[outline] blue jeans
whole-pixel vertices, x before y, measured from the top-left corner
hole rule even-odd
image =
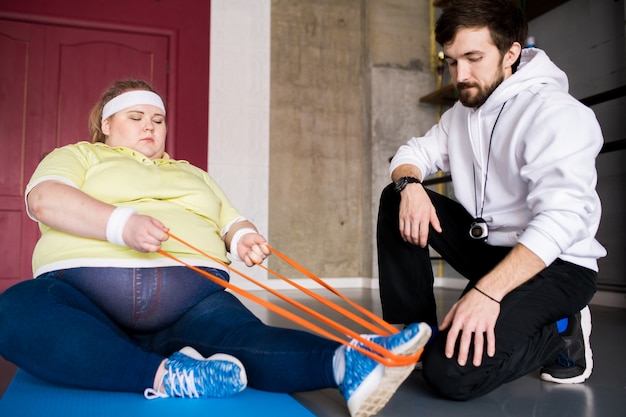
[[[216,353],[229,353],[243,362],[251,387],[274,392],[294,392],[336,387],[332,366],[333,356],[339,344],[303,331],[266,326],[235,297],[221,286],[185,267],[165,267],[161,268],[80,268],[57,271],[15,285],[0,295],[0,355],[33,375],[50,382],[73,387],[114,391],[141,392],[152,385],[156,371],[163,359],[185,346],[192,346],[206,357]],[[229,275],[221,270],[205,269],[227,281]]]

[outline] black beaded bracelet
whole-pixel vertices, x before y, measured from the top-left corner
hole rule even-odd
[[[473,287],[473,289],[474,289],[488,298],[493,301],[499,304],[500,304],[500,301],[497,300],[491,296],[481,290],[477,287]]]

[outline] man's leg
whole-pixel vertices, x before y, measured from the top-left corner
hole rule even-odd
[[[390,184],[382,193],[378,218],[377,237],[380,290],[384,318],[391,323],[407,323],[424,321],[433,326],[437,325],[436,307],[433,291],[433,270],[428,248],[423,248],[403,241],[399,231],[399,212],[400,196]],[[429,234],[429,244],[456,270],[470,280],[469,288],[505,257],[511,248],[495,247],[469,237],[469,228],[474,218],[457,202],[426,188],[436,211],[444,232],[438,233],[431,228]]]
[[[437,326],[436,306],[433,291],[433,272],[428,248],[423,248],[408,243],[403,240],[399,232],[399,210],[400,196],[390,184],[382,193],[378,215],[377,234],[377,240],[380,292],[384,319],[391,323],[404,324],[423,321],[433,326]]]
[[[505,296],[501,302],[501,309],[496,326],[496,354],[492,359],[484,354],[481,367],[474,367],[470,362],[464,366],[459,366],[455,356],[449,360],[444,354],[447,332],[440,332],[424,355],[424,376],[429,385],[445,397],[460,400],[466,400],[484,395],[503,384],[509,382],[535,370],[553,359],[563,347],[563,339],[557,330],[556,321],[563,317],[574,315],[589,302],[595,291],[596,272],[572,264],[558,260],[534,278]],[[474,352],[470,348],[470,357]]]

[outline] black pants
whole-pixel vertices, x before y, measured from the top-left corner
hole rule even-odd
[[[486,394],[501,385],[534,371],[554,359],[563,346],[563,340],[558,334],[555,321],[573,315],[588,304],[596,290],[596,272],[565,261],[557,260],[524,284],[505,296],[501,302],[501,312],[495,327],[496,343],[496,355],[492,358],[484,355],[481,367],[474,367],[470,360],[466,366],[458,366],[455,357],[447,359],[444,354],[447,330],[436,335],[423,356],[423,374],[428,384],[445,397],[461,400],[466,400]],[[428,249],[404,242],[399,232],[399,209],[400,197],[390,184],[382,193],[379,210],[377,233],[380,291],[384,319],[392,323],[426,322],[434,326],[438,323],[433,287],[433,271]],[[443,232],[439,234],[430,228],[429,243],[452,267],[469,280],[466,292],[508,254],[511,248],[492,246],[469,237],[468,231],[473,218],[459,203],[427,189],[441,223]]]

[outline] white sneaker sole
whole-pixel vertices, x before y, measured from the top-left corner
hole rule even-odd
[[[353,393],[348,403],[349,410],[352,417],[369,417],[378,413],[388,402],[395,393],[400,385],[405,381],[415,368],[415,364],[404,366],[396,366],[390,367],[379,364],[361,384],[357,390]],[[417,353],[428,341],[431,335],[431,327],[424,323],[419,323],[420,330],[414,338],[392,350],[392,353],[407,356]],[[375,381],[379,381],[377,385]]]

